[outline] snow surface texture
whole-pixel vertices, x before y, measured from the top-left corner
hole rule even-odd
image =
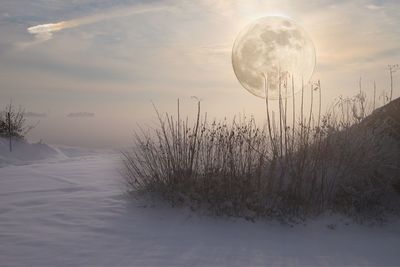
[[[0,169],[0,266],[217,266],[298,265],[317,266],[361,265],[389,266],[400,265],[400,222],[396,220],[381,227],[370,227],[351,224],[347,225],[347,221],[334,217],[326,217],[295,227],[283,226],[276,222],[248,222],[241,219],[212,218],[198,215],[182,208],[175,209],[164,207],[160,204],[147,206],[143,202],[127,197],[124,193],[119,171],[119,156],[115,154],[101,154],[49,162],[41,162],[29,165],[15,166],[6,166]]]

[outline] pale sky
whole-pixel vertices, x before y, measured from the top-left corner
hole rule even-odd
[[[281,15],[293,19],[309,33],[316,47],[316,68],[312,80],[320,79],[323,87],[323,104],[327,105],[340,95],[351,96],[358,92],[358,81],[361,76],[366,94],[371,94],[374,79],[379,91],[387,90],[389,85],[387,65],[400,63],[400,2],[395,0],[389,1],[376,1],[358,0],[351,1],[305,0],[231,0],[166,1],[104,0],[0,0],[0,106],[6,105],[11,100],[40,116],[31,118],[32,122],[41,121],[28,137],[33,140],[42,140],[48,143],[97,147],[120,146],[126,144],[137,124],[153,125],[155,119],[151,100],[163,111],[174,112],[177,98],[181,99],[183,113],[192,114],[195,110],[195,102],[190,96],[195,96],[202,100],[203,110],[218,118],[229,117],[244,112],[262,120],[265,112],[263,100],[254,96],[243,89],[235,77],[231,63],[231,52],[233,43],[240,30],[255,19],[269,15]],[[395,74],[395,96],[399,97],[400,76]]]

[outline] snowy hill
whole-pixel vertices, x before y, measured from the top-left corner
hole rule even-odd
[[[397,98],[384,106],[377,109],[369,116],[365,119],[363,123],[374,130],[378,134],[382,134],[390,136],[394,140],[400,143],[400,98]]]
[[[57,150],[45,144],[41,143],[30,143],[26,141],[22,140],[12,140],[12,146],[13,150],[10,153],[9,146],[9,140],[4,138],[0,138],[0,167],[11,164],[14,165],[22,165],[37,161],[51,158],[57,156],[58,152]]]
[[[382,148],[391,158],[391,164],[393,165],[392,172],[387,176],[395,176],[399,177],[400,169],[399,170],[400,154],[400,97],[383,106],[377,109],[369,116],[362,121],[361,125],[373,130],[374,135],[378,137],[381,141]]]
[[[12,153],[9,149],[9,140],[4,138],[0,138],[0,168],[9,165],[25,165],[35,163],[42,161],[51,162],[56,162],[61,160],[65,160],[87,156],[95,155],[101,153],[112,153],[112,150],[100,150],[85,148],[56,145],[49,145],[42,143],[33,143],[23,140],[12,140]]]

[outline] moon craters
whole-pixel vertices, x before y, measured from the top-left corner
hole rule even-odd
[[[294,22],[285,18],[279,17],[265,17],[254,22],[240,32],[235,42],[232,53],[232,62],[235,73],[242,86],[250,92],[257,96],[265,98],[265,81],[264,75],[268,80],[268,97],[274,99],[279,98],[279,85],[282,80],[282,74],[292,74],[295,81],[296,89],[300,88],[302,79],[307,82],[311,78],[315,65],[315,51],[314,44],[305,31]],[[281,73],[281,80],[279,77]]]

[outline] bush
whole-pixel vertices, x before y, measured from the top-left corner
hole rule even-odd
[[[25,135],[32,129],[34,128],[34,126],[26,125],[25,110],[20,107],[18,109],[11,103],[7,105],[3,111],[0,111],[0,137],[9,138],[24,139]]]
[[[379,176],[385,169],[391,157],[382,148],[383,137],[378,137],[360,123],[365,116],[364,98],[342,99],[332,107],[328,113],[321,117],[321,104],[316,112],[313,112],[313,94],[321,96],[321,88],[319,83],[311,87],[311,104],[310,111],[306,116],[302,106],[299,119],[289,122],[287,112],[288,100],[281,98],[279,102],[279,116],[277,120],[272,115],[266,98],[267,124],[261,128],[257,126],[253,118],[236,119],[231,122],[214,120],[208,121],[206,116],[201,114],[201,106],[198,102],[197,118],[192,125],[185,119],[180,118],[178,101],[178,114],[176,119],[167,114],[163,116],[156,110],[159,121],[159,128],[152,130],[143,130],[135,135],[135,146],[132,150],[124,152],[125,178],[129,190],[135,191],[160,193],[172,206],[187,203],[194,209],[204,209],[212,214],[243,217],[253,220],[260,217],[282,218],[303,218],[329,210],[357,216],[368,213],[372,209],[382,209],[385,193],[392,188],[389,180]],[[301,103],[303,103],[303,88]]]

